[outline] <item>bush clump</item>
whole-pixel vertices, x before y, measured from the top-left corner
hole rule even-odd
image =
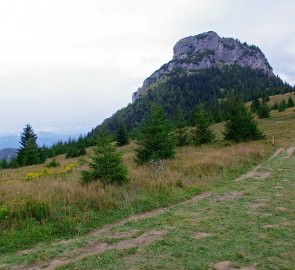
[[[46,167],[49,168],[55,168],[60,166],[60,163],[58,162],[54,159],[52,160],[46,164]]]
[[[32,218],[39,222],[42,222],[46,220],[50,215],[50,210],[49,206],[45,203],[40,201],[27,201],[22,210],[21,209],[21,214],[23,217],[24,218]]]

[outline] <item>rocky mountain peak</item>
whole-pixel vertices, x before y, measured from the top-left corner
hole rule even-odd
[[[174,55],[172,60],[188,58],[187,57],[187,56],[195,53],[199,53],[201,50],[208,49],[213,49],[214,45],[218,44],[219,37],[216,32],[211,31],[197,36],[189,37],[184,38],[177,42],[173,49]]]
[[[205,69],[217,67],[222,67],[226,65],[238,65],[242,67],[246,67],[262,71],[270,76],[273,75],[272,69],[264,55],[260,49],[253,45],[249,45],[246,43],[241,43],[239,40],[231,38],[223,38],[213,31],[209,31],[198,35],[184,38],[178,41],[174,47],[173,50],[174,55],[172,60],[163,66],[144,81],[143,86],[134,93],[132,97],[133,102],[146,94],[149,86],[164,75],[168,75],[173,69],[180,69],[188,72],[200,69]]]

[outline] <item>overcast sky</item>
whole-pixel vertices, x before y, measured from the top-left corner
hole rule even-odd
[[[36,131],[49,131],[65,134],[85,133],[131,101],[131,95],[153,71],[172,58],[174,44],[181,38],[212,30],[217,32],[220,36],[237,38],[250,44],[255,44],[262,49],[276,73],[291,84],[295,84],[295,0],[147,0],[0,0],[0,135],[18,134],[26,123],[31,123]]]

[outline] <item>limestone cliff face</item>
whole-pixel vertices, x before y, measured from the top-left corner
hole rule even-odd
[[[254,46],[250,46],[246,43],[242,43],[232,38],[221,38],[214,32],[208,32],[195,36],[187,37],[177,42],[173,49],[174,53],[173,59],[156,71],[144,81],[143,86],[134,93],[131,100],[134,102],[145,94],[150,85],[166,74],[168,74],[175,69],[181,69],[185,71],[191,71],[201,69],[206,69],[216,67],[221,67],[225,65],[238,65],[242,67],[248,67],[254,69],[261,70],[270,76],[273,75],[272,69],[264,55],[258,47]]]

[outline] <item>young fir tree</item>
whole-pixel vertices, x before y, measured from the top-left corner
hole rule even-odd
[[[139,165],[153,160],[158,160],[172,158],[175,156],[175,142],[173,137],[171,133],[171,129],[169,124],[165,116],[163,108],[157,105],[152,105],[150,113],[148,114],[143,123],[140,132],[138,140],[138,147],[136,150],[136,161]]]
[[[291,108],[295,106],[294,101],[290,95],[288,99],[287,106],[289,108]]]
[[[224,139],[230,141],[238,142],[254,140],[262,139],[264,136],[262,132],[258,129],[256,121],[254,120],[254,116],[247,109],[243,102],[239,101],[234,97],[230,97],[228,101],[228,119],[225,125]]]
[[[98,180],[105,184],[122,184],[128,181],[128,172],[127,168],[123,163],[122,157],[120,152],[116,150],[115,146],[111,143],[111,138],[104,129],[99,132],[96,146],[93,154],[89,163],[89,170],[81,172],[82,183],[86,184],[92,181]]]
[[[213,133],[210,129],[209,127],[211,123],[211,118],[209,114],[206,110],[204,104],[199,104],[201,105],[198,105],[193,115],[195,125],[196,129],[194,133],[193,140],[194,144],[197,145],[205,144],[210,143],[214,141],[215,137]]]
[[[4,157],[0,162],[0,169],[7,169],[9,165],[6,159]]]
[[[272,105],[271,109],[274,110],[278,110],[278,103],[276,102]]]
[[[251,104],[251,111],[254,113],[256,113],[259,109],[261,105],[260,101],[258,100],[260,99],[254,99],[252,103]]]
[[[18,168],[19,167],[17,159],[17,156],[14,157],[10,160],[8,164],[8,168]]]
[[[86,146],[84,138],[81,136],[80,136],[77,141],[75,141],[69,140],[69,145],[67,148],[66,154],[66,158],[72,158],[81,156],[86,155]]]
[[[260,106],[261,107],[257,110],[257,114],[259,118],[269,118],[270,116],[270,109],[266,102],[264,101],[263,101]]]
[[[23,155],[22,165],[25,166],[31,165],[38,164],[41,162],[40,153],[39,149],[36,143],[33,139],[29,139],[29,140],[25,149]]]
[[[19,166],[32,165],[37,164],[41,162],[40,156],[40,152],[37,143],[37,136],[34,132],[30,124],[27,124],[24,129],[21,135],[20,145],[21,145],[17,152],[17,162]],[[28,153],[26,155],[26,153],[28,149]],[[28,160],[30,156],[31,160]],[[32,156],[32,155],[36,155],[37,156]]]
[[[50,149],[45,145],[43,145],[43,146],[39,148],[40,158],[41,162],[43,163],[45,162],[47,157],[50,157],[48,149]]]
[[[183,111],[179,106],[178,108],[175,121],[176,125],[175,123],[176,130],[175,128],[175,138],[176,144],[178,147],[182,147],[183,146],[188,145],[189,142],[187,134],[185,130],[184,129],[187,125],[186,121],[185,120]]]
[[[285,100],[283,100],[278,106],[278,111],[281,112],[286,110],[287,108],[287,104]]]
[[[128,132],[125,125],[123,121],[120,121],[119,128],[116,135],[117,145],[119,146],[123,146],[128,144],[129,142],[129,137]]]

